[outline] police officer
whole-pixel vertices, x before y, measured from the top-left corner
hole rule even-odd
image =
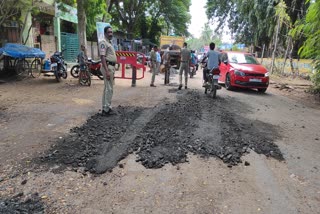
[[[151,51],[150,55],[151,65],[152,75],[150,87],[157,87],[154,84],[156,72],[157,72],[157,59],[156,52],[158,52],[158,47],[156,46],[155,45]]]
[[[184,70],[185,82],[185,89],[187,89],[188,76],[189,72],[189,64],[191,57],[191,51],[187,49],[187,43],[185,42],[182,49],[181,50],[181,61],[179,71],[179,85],[178,89],[181,90],[182,86],[182,76]]]
[[[113,36],[113,32],[111,26],[108,26],[104,28],[104,39],[102,39],[99,43],[99,49],[101,60],[102,66],[101,68],[104,79],[104,89],[102,99],[102,116],[107,116],[113,114],[113,112],[111,106],[111,102],[113,94],[114,76],[115,69],[115,65],[117,61],[115,51],[113,46],[111,40]]]

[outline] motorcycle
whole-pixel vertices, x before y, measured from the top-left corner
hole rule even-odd
[[[45,60],[43,66],[41,73],[50,73],[50,72],[54,73],[55,79],[56,77],[57,82],[59,82],[61,81],[61,77],[65,79],[67,78],[67,65],[64,60],[63,56],[63,52],[66,50],[62,50],[61,52],[58,51],[53,54],[50,58]]]
[[[205,89],[205,94],[209,94],[207,93],[209,92],[212,98],[216,98],[217,89],[218,90],[222,89],[220,88],[222,87],[218,84],[218,80],[220,76],[220,72],[219,68],[215,68],[211,69],[212,70],[207,69],[207,62],[202,62],[203,72],[207,79],[207,83],[203,86]]]
[[[190,64],[189,71],[190,78],[193,78],[194,74],[195,76],[196,74],[197,69],[198,71],[197,66],[198,68],[197,64]]]
[[[90,58],[88,60],[88,69],[91,74],[96,76],[101,80],[103,80],[103,75],[101,71],[101,60],[95,61]],[[72,67],[70,72],[73,77],[75,78],[79,78],[80,66],[81,65],[77,64]]]
[[[189,68],[189,72],[190,78],[193,78],[194,75],[196,75],[196,71],[198,70],[198,60],[194,54],[194,51],[191,58],[191,60]]]

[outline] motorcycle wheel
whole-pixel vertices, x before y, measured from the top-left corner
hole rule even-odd
[[[92,77],[88,78],[87,83],[88,86],[91,86],[91,78]]]
[[[64,79],[68,79],[67,78],[68,75],[66,71],[63,71],[62,76]]]
[[[74,65],[71,69],[70,73],[72,77],[76,78],[80,78],[79,77],[80,66],[78,65]]]
[[[217,89],[216,88],[214,84],[212,84],[211,88],[212,86],[211,92],[212,98],[216,98]]]
[[[55,78],[57,82],[60,82],[61,80],[61,74],[60,76],[58,69],[57,71],[57,66],[54,71]]]

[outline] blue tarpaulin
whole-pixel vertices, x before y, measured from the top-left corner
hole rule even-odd
[[[9,43],[8,43],[2,48],[0,48],[0,56],[1,54],[15,58],[21,58],[19,59],[26,58],[40,58],[44,59],[46,54],[44,52],[37,48],[34,48],[19,44]]]

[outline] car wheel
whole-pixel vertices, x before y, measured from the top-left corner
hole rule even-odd
[[[232,90],[233,88],[231,85],[231,78],[229,72],[226,76],[225,82],[225,86],[227,90]]]
[[[267,89],[268,88],[258,88],[258,92],[263,93],[265,93]]]

